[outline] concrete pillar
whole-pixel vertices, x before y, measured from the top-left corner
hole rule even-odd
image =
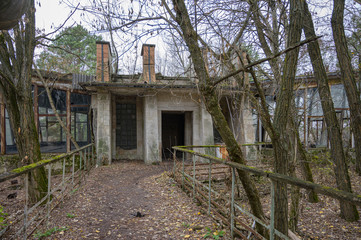
[[[244,139],[246,144],[253,143],[256,141],[255,136],[256,128],[255,130],[254,122],[251,109],[250,104],[247,100],[246,102],[246,106],[244,106],[242,110],[242,114],[243,120],[242,118],[243,124],[242,122],[244,129]],[[257,150],[256,146],[246,146],[245,148],[246,150],[245,155],[247,160],[256,160],[257,158]]]
[[[201,127],[200,132],[202,135],[202,145],[214,145],[214,144],[213,123],[211,115],[208,113],[204,106],[200,106],[200,115],[201,115],[200,119],[201,123],[200,125]],[[206,148],[205,154],[215,155],[215,151],[210,149]]]
[[[96,129],[97,135],[96,139],[97,153],[97,165],[107,164],[111,164],[112,155],[112,151],[111,137],[112,133],[111,128],[112,124],[111,123],[112,117],[111,119],[112,114],[111,107],[111,93],[99,93],[97,96],[97,131]]]
[[[144,99],[144,143],[144,160],[146,164],[149,164],[161,161],[160,153],[159,138],[159,124],[157,98],[156,96],[145,96]]]

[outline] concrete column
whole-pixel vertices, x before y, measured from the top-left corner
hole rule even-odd
[[[146,164],[149,164],[161,161],[160,153],[159,138],[159,127],[158,122],[159,120],[158,115],[158,111],[157,96],[145,96],[144,99],[144,143],[144,160]]]
[[[112,117],[111,119],[112,114],[111,107],[111,93],[99,93],[97,96],[97,136],[96,140],[97,152],[97,165],[107,164],[111,164],[112,154],[112,150],[111,137],[112,133],[111,128],[112,124],[111,123]]]
[[[201,125],[200,123],[201,128],[200,132],[202,135],[202,145],[214,145],[214,144],[213,123],[211,115],[208,113],[204,106],[201,106],[200,108],[200,112],[201,118],[200,116]],[[215,155],[215,153],[213,150],[207,149],[206,148],[205,154]]]
[[[242,113],[243,119],[242,118],[244,130],[245,137],[244,135],[245,143],[247,144],[256,142],[255,135],[256,130],[254,126],[254,122],[250,105],[251,104],[247,101],[246,100],[247,105],[243,107]],[[256,146],[249,146],[245,147],[246,150],[245,155],[247,160],[256,160],[257,158],[257,150]]]

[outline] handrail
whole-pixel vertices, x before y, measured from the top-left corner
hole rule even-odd
[[[23,214],[18,215],[17,213],[10,216],[15,218],[5,229],[0,230],[0,238],[7,234],[12,234],[9,239],[17,239],[22,236],[26,239],[33,234],[36,229],[46,220],[48,222],[51,213],[59,203],[63,201],[64,197],[71,193],[72,189],[81,184],[83,178],[85,179],[85,173],[95,166],[96,160],[94,156],[94,144],[91,143],[76,150],[47,159],[15,169],[11,171],[0,175],[0,183],[17,177],[23,175],[25,196],[24,210]],[[48,187],[46,195],[36,203],[29,203],[29,174],[34,170],[47,165],[47,171]],[[61,161],[62,175],[62,179],[55,184],[52,183],[53,174],[52,173],[53,164]],[[70,160],[70,176],[66,177],[66,171],[67,165],[66,160]],[[75,160],[76,154],[79,154],[79,159]]]
[[[222,215],[218,212],[217,205],[211,199],[211,193],[215,192],[211,188],[211,172],[213,162],[223,164],[232,168],[232,183],[231,198],[228,202],[230,206],[230,223],[227,219],[223,219],[230,228],[232,240],[234,236],[234,233],[238,231],[234,222],[236,218],[234,212],[235,208],[269,230],[270,238],[272,240],[277,236],[286,239],[291,239],[276,229],[274,225],[275,207],[275,182],[283,182],[303,188],[313,190],[318,193],[340,200],[350,202],[361,207],[361,195],[359,195],[324,186],[292,177],[276,173],[270,171],[266,171],[234,162],[226,161],[220,158],[195,151],[187,148],[209,148],[224,147],[215,145],[211,146],[177,146],[171,147],[175,150],[174,157],[174,162],[173,173],[176,180],[177,180],[175,173],[176,171],[176,151],[183,151],[182,169],[178,171],[181,172],[181,185],[183,189],[185,188],[192,192],[192,197],[204,203],[205,201],[195,194],[199,192],[200,196],[207,198],[206,194],[202,193],[203,192],[196,187],[197,180],[196,182],[195,164],[196,160],[195,155],[208,160],[209,166],[209,187],[201,185],[200,186],[208,190],[208,213],[212,216],[211,211],[212,205],[216,207],[215,211],[212,212],[222,219]],[[235,185],[235,169],[245,172],[251,173],[255,175],[269,178],[271,181],[271,196],[270,219],[270,223],[267,224],[252,214],[235,203],[234,197]],[[193,163],[193,176],[187,175],[185,172],[185,154],[191,154]],[[241,234],[243,239],[247,239],[250,238]],[[294,235],[292,232],[288,231],[288,234]],[[186,181],[190,188],[186,186]],[[252,234],[253,230],[248,233]]]
[[[73,151],[59,155],[56,156],[51,159],[47,159],[43,160],[18,168],[12,170],[12,171],[1,174],[0,175],[0,183],[10,179],[13,178],[17,177],[21,175],[29,172],[33,170],[61,160],[90,147],[94,145],[93,143],[87,145]]]
[[[278,181],[282,181],[287,183],[293,185],[303,188],[313,190],[318,193],[335,198],[339,200],[348,201],[353,203],[356,205],[361,206],[361,195],[359,195],[334,188],[325,186],[300,179],[268,171],[261,170],[253,167],[248,166],[233,162],[225,161],[220,158],[186,149],[189,146],[174,146],[173,149],[184,152],[190,153],[210,160],[218,163],[222,163],[229,166],[248,172],[252,173],[259,176],[264,176],[273,180]]]

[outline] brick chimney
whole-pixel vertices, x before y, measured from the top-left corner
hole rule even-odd
[[[142,57],[143,55],[143,78],[145,82],[150,83],[155,83],[156,79],[155,74],[155,45],[149,44],[143,44],[141,54]]]
[[[111,80],[111,51],[110,44],[109,42],[101,41],[97,41],[96,44],[97,48],[97,52],[96,75],[96,81],[99,82],[110,82]]]

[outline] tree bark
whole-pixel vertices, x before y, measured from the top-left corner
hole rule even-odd
[[[356,169],[357,173],[361,176],[361,106],[360,93],[357,88],[355,74],[354,74],[347,44],[347,40],[345,34],[343,20],[344,16],[345,0],[334,0],[334,6],[331,21],[332,28],[335,45],[337,54],[338,61],[340,66],[341,74],[341,79],[345,88],[349,104],[352,131],[355,139],[356,161]]]
[[[331,147],[331,153],[335,166],[334,170],[336,178],[337,187],[341,190],[351,192],[351,185],[343,147],[341,133],[339,123],[335,111],[330,92],[326,71],[324,67],[318,42],[315,41],[308,44],[308,50],[316,80],[317,78],[318,89],[321,101],[323,112]],[[349,203],[340,201],[341,217],[350,221],[354,221],[359,218],[356,206]],[[315,32],[311,14],[308,9],[307,3],[305,1],[304,10],[304,24],[303,28],[306,38],[315,36]]]
[[[292,132],[296,141],[293,143],[297,145],[293,147],[297,149],[297,150],[295,154],[297,155],[298,162],[300,166],[302,175],[304,180],[311,182],[314,182],[311,168],[308,162],[306,151],[300,139],[299,135],[299,131],[298,127],[296,123],[297,113],[293,113],[293,118],[290,118],[289,124]],[[319,200],[317,194],[312,190],[308,192],[308,201],[312,203],[317,203]],[[293,112],[296,112],[296,110],[294,102],[292,104]]]
[[[183,0],[173,0],[173,3],[176,14],[176,20],[181,29],[187,46],[188,46],[194,66],[195,71],[199,80],[199,88],[204,99],[204,102],[208,112],[211,114],[215,126],[226,145],[231,161],[237,162],[242,164],[246,163],[241,149],[233,135],[220,108],[218,98],[207,71],[203,57],[197,41],[197,35],[191,24],[187,9]],[[263,220],[265,219],[258,191],[251,179],[249,174],[241,170],[237,170],[241,181],[249,200],[252,211],[254,215]],[[267,230],[257,223],[257,230],[264,236],[268,236]]]
[[[0,58],[1,62],[0,71],[0,87],[5,97],[5,101],[14,135],[19,156],[26,165],[41,160],[40,145],[38,139],[38,133],[35,125],[32,96],[32,85],[31,80],[32,66],[35,44],[35,11],[34,0],[30,0],[31,6],[25,16],[25,22],[18,25],[13,29],[14,33],[12,37],[7,31],[2,31],[0,35]],[[30,203],[34,203],[41,199],[47,193],[47,181],[44,167],[31,173],[30,177],[29,192],[29,199]]]
[[[272,142],[274,150],[275,161],[274,166],[275,172],[286,175],[288,174],[288,159],[293,156],[289,156],[288,148],[289,143],[288,139],[287,124],[293,99],[295,75],[297,67],[299,48],[287,53],[285,57],[285,63],[280,85],[280,92],[277,98],[274,120],[274,126],[276,133]],[[288,230],[288,212],[287,189],[287,183],[275,182],[275,209],[278,209],[275,213],[275,228],[287,236]],[[294,45],[300,42],[302,30],[302,9],[303,7],[302,0],[290,0],[290,22],[287,36],[289,36],[287,40],[287,47]]]

